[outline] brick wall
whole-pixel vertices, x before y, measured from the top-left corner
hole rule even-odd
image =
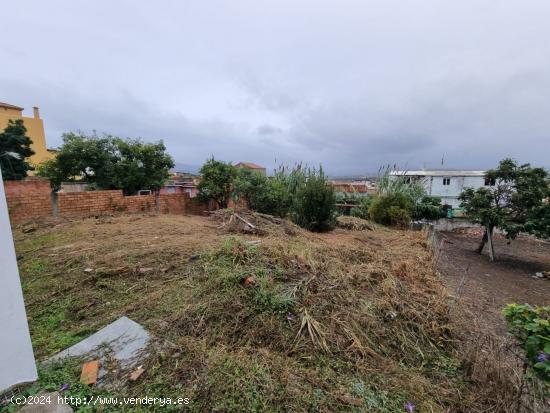
[[[129,196],[123,197],[121,205],[121,209],[126,211],[130,213],[149,212],[154,212],[157,210],[156,205],[156,199],[155,195],[137,195],[135,196]]]
[[[79,217],[103,214],[126,210],[122,191],[118,190],[112,191],[100,191],[78,192],[58,193],[57,198],[58,212],[59,216],[74,217]]]
[[[117,213],[132,213],[149,212],[171,214],[186,214],[203,215],[214,208],[210,205],[191,200],[188,193],[124,196],[121,190],[74,192],[59,192],[52,198],[50,186],[48,181],[40,178],[28,178],[21,181],[9,181],[5,182],[6,197],[12,223],[19,223],[37,218],[50,217],[56,215],[62,217],[83,217]]]
[[[179,214],[188,214],[188,205],[190,202],[189,193],[175,193],[173,194],[160,194],[159,199],[159,203],[158,207],[160,213]]]
[[[52,208],[51,191],[49,181],[41,178],[30,178],[20,181],[5,181],[4,185],[10,218],[14,222],[19,222],[26,221],[37,218],[52,216]]]

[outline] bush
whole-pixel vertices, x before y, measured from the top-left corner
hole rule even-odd
[[[392,206],[387,210],[390,223],[390,225],[400,227],[407,227],[411,220],[409,213],[406,209],[401,208],[398,206]]]
[[[352,215],[367,219],[371,219],[380,224],[398,226],[404,227],[408,225],[412,219],[420,219],[435,220],[446,216],[446,211],[441,205],[441,199],[437,197],[428,196],[421,182],[417,181],[408,181],[402,176],[391,176],[391,168],[386,168],[383,175],[378,179],[378,188],[376,197],[367,201],[359,207],[352,209]]]
[[[406,226],[410,221],[410,216],[409,212],[413,209],[414,205],[412,200],[406,195],[402,193],[398,193],[390,195],[382,195],[376,196],[368,210],[370,218],[371,219],[376,222],[385,225],[389,225]]]
[[[228,199],[231,193],[233,181],[236,175],[236,169],[231,164],[216,160],[212,157],[203,164],[200,170],[200,172],[202,179],[198,186],[198,199],[204,202],[208,201],[211,199],[215,201],[220,208],[226,208]]]
[[[255,211],[272,215],[283,217],[289,213],[291,201],[284,184],[280,179],[271,179],[260,173],[246,169],[239,169],[233,185],[233,198],[238,201],[239,199],[244,198],[248,201],[249,208]]]
[[[441,198],[432,196],[425,195],[414,207],[412,214],[413,219],[420,219],[435,220],[446,217],[446,211],[441,204]]]
[[[336,206],[334,190],[327,180],[322,170],[317,171],[313,169],[307,171],[305,182],[297,191],[293,205],[291,215],[294,222],[298,225],[309,230],[319,232],[330,230],[334,228],[336,224]]]
[[[537,377],[545,384],[547,392],[550,392],[550,307],[532,307],[529,305],[508,304],[502,312],[508,324],[508,329],[520,343],[525,353],[526,361],[533,375]]]
[[[350,210],[350,214],[351,216],[367,220],[370,219],[369,211],[368,211],[374,199],[374,197],[370,196],[364,196],[360,201],[358,205]]]

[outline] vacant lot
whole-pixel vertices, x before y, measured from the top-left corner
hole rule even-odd
[[[124,385],[109,389],[110,394],[137,396],[189,397],[191,411],[403,411],[404,402],[414,403],[419,411],[495,411],[491,389],[480,393],[479,386],[489,386],[466,376],[465,365],[449,315],[449,299],[441,280],[433,268],[433,254],[423,233],[380,228],[358,231],[339,229],[327,234],[310,234],[288,222],[261,215],[244,215],[254,226],[254,231],[243,231],[243,223],[228,211],[210,218],[148,215],[106,217],[43,226],[30,233],[16,232],[16,244],[33,343],[39,360],[71,345],[124,314],[142,324],[157,339],[150,358],[143,362],[147,371],[137,383],[124,383],[127,372],[111,371]],[[42,370],[40,385],[51,390],[66,382],[78,382],[78,363],[69,364],[56,371]],[[97,392],[75,386],[78,392]]]
[[[467,233],[445,233],[440,236],[442,252],[438,265],[451,294],[456,295],[460,305],[471,312],[480,328],[502,335],[506,334],[506,327],[500,312],[507,303],[528,303],[532,305],[550,305],[550,280],[533,278],[537,272],[550,271],[550,243],[527,237],[521,237],[509,243],[503,236],[496,236],[495,241],[496,262],[490,262],[486,249],[482,255],[475,252],[480,240],[480,236]]]
[[[523,375],[523,356],[514,339],[507,334],[506,324],[501,314],[503,308],[510,303],[527,303],[533,305],[550,305],[550,280],[534,278],[536,273],[550,270],[550,243],[527,237],[520,237],[510,243],[502,236],[495,236],[495,249],[497,261],[491,263],[486,251],[481,255],[475,252],[481,238],[480,234],[462,233],[441,233],[438,238],[439,257],[437,266],[452,298],[450,302],[452,323],[459,339],[470,379],[483,383],[495,383],[493,390],[481,385],[480,391],[495,391],[500,394],[493,405],[497,411],[550,411],[550,399],[543,400],[539,386],[523,385],[519,378]]]

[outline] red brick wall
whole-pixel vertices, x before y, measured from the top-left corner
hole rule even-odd
[[[163,194],[161,193],[159,196],[159,212],[163,213],[176,214],[184,214],[188,213],[188,205],[190,201],[189,194],[185,193]]]
[[[216,210],[215,204],[213,201],[206,203],[198,201],[195,197],[188,202],[187,208],[187,214],[194,215],[208,215],[208,211]]]
[[[27,178],[26,180],[5,182],[6,197],[12,223],[18,223],[36,218],[49,217],[53,216],[56,209],[58,217],[83,217],[122,212],[134,213],[145,212],[153,212],[173,214],[187,214],[204,215],[206,211],[213,210],[212,206],[190,199],[188,193],[152,195],[124,196],[121,190],[73,192],[58,192],[52,206],[51,191],[48,180],[33,178]]]
[[[57,196],[58,212],[59,216],[76,217],[99,215],[119,211],[124,211],[126,208],[122,191],[117,190],[111,191],[96,191],[80,192],[58,193]]]
[[[122,201],[125,207],[126,211],[131,213],[146,212],[156,211],[156,202],[155,195],[137,195],[135,196],[129,196],[123,197]]]
[[[27,178],[26,180],[16,181],[5,181],[4,184],[8,208],[11,221],[15,223],[43,217],[52,216],[52,206],[50,185],[48,180],[37,178]]]

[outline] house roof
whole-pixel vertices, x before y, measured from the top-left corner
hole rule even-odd
[[[398,176],[400,175],[405,176],[446,176],[450,177],[455,176],[461,176],[465,177],[467,176],[471,177],[478,176],[485,176],[486,171],[462,170],[413,170],[411,171],[391,171],[389,175]]]
[[[24,109],[24,108],[9,104],[8,103],[0,102],[0,107],[10,109],[20,110],[23,111]]]
[[[250,162],[240,162],[235,165],[237,167],[239,167],[240,166],[252,169],[265,169],[264,167],[254,163]]]

